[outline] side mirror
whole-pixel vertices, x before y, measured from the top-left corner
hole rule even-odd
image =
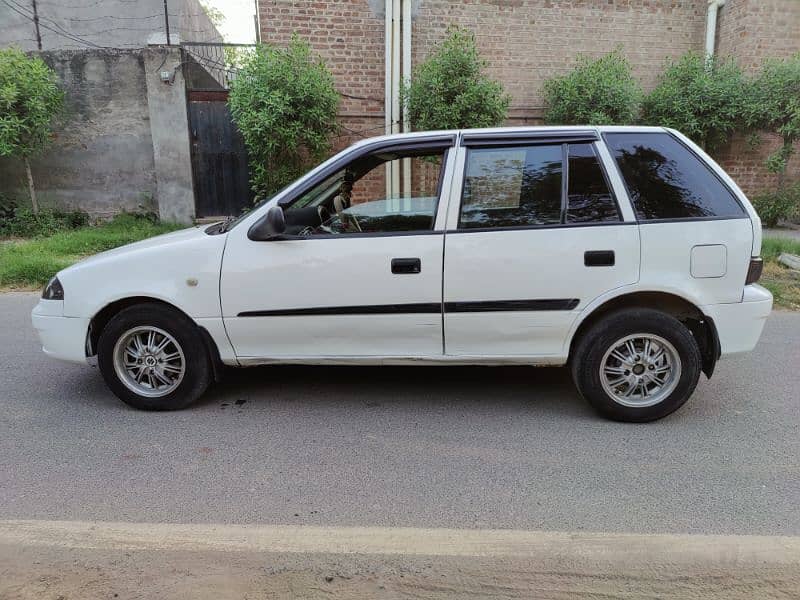
[[[283,210],[280,206],[273,206],[268,210],[266,214],[253,225],[248,232],[248,237],[254,241],[265,241],[283,239],[283,234],[286,229],[285,217]]]

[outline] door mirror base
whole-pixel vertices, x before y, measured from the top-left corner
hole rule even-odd
[[[293,239],[297,236],[285,235],[286,226],[284,213],[282,208],[276,205],[270,208],[264,216],[254,223],[248,231],[248,238],[253,241],[274,241],[284,239]]]

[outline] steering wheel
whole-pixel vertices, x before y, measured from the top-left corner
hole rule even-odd
[[[343,212],[339,216],[343,221],[347,221],[354,229],[360,233],[362,230],[359,223],[357,218],[354,215]]]

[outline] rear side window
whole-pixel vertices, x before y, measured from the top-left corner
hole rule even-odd
[[[602,221],[615,221],[619,220],[618,210],[593,145],[588,142],[578,144],[569,144],[568,179],[568,197],[566,223],[582,223]]]
[[[511,228],[609,221],[619,221],[618,210],[592,143],[554,144],[489,148],[473,148],[468,151],[459,225],[459,229],[482,228]]]
[[[647,220],[721,217],[739,217],[746,213],[731,192],[702,160],[669,133],[654,132],[650,133],[610,133],[605,135],[606,142],[616,161],[626,185],[638,219]]]

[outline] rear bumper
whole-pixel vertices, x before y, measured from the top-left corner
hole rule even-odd
[[[771,311],[773,300],[771,293],[763,287],[753,284],[745,287],[743,301],[739,303],[705,305],[700,307],[704,314],[712,319],[716,327],[721,349],[721,356],[734,356],[752,351],[760,338],[766,320]]]
[[[64,304],[59,301],[41,300],[33,310],[31,315],[33,326],[36,331],[46,355],[59,359],[79,363],[86,364],[85,342],[89,324],[89,318],[76,318],[60,316],[54,313],[58,312],[56,304]]]

